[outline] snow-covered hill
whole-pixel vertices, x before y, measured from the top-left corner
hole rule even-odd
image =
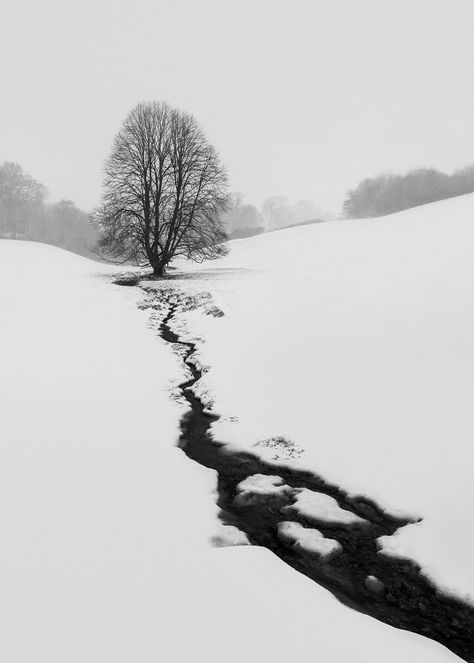
[[[182,316],[191,332],[205,339],[200,351],[203,363],[210,368],[201,382],[201,395],[210,397],[222,417],[214,426],[214,435],[221,440],[249,446],[273,436],[284,436],[305,448],[301,461],[345,489],[374,498],[389,509],[423,517],[422,522],[404,528],[395,536],[383,542],[384,550],[414,557],[438,583],[462,596],[474,597],[474,522],[472,517],[474,450],[474,195],[467,195],[377,219],[342,221],[286,230],[230,243],[230,255],[222,260],[196,267],[183,266],[198,277],[197,283],[187,279],[170,283],[187,291],[209,290],[226,317],[214,319],[191,312]]]
[[[137,309],[138,292],[110,284],[111,269],[51,247],[12,241],[0,241],[0,514],[1,522],[0,571],[1,659],[13,663],[113,662],[253,661],[350,661],[365,663],[406,660],[431,663],[458,659],[433,641],[397,630],[343,607],[331,595],[262,549],[246,547],[212,550],[207,543],[216,526],[213,489],[216,477],[187,459],[175,446],[181,409],[169,399],[169,385],[183,376],[180,361],[147,325],[147,314]],[[260,298],[274,291],[269,272],[247,273],[235,293],[225,285],[227,316],[210,332],[209,353],[217,362],[209,377],[215,382],[220,404],[241,416],[240,431],[286,430],[280,410],[293,417],[307,416],[307,424],[293,430],[295,437],[315,426],[319,447],[323,448],[318,421],[324,411],[315,371],[322,357],[315,334],[315,306],[324,295],[306,287],[318,261],[310,261],[300,274],[287,279],[284,270],[275,282],[281,296],[272,295],[277,311]],[[271,404],[261,397],[253,414],[241,389],[260,399],[255,375],[268,381],[267,370],[279,361],[281,368]],[[358,475],[362,462],[353,467],[353,482],[371,491],[373,483],[366,485],[367,473]],[[230,366],[222,366],[227,351],[235,380],[234,391],[225,385]],[[329,452],[320,452],[324,470],[337,474]],[[260,239],[248,245],[258,263]],[[304,400],[304,388],[314,385],[315,398]],[[327,280],[339,272],[336,267],[327,267]],[[298,320],[289,319],[297,310],[304,303]],[[349,442],[360,444],[357,429]],[[281,346],[279,358],[269,350]],[[283,353],[295,350],[291,362]],[[273,315],[264,323],[264,310]],[[311,283],[325,283],[322,275]],[[291,374],[283,373],[296,362]]]

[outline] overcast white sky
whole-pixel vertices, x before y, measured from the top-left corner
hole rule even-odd
[[[124,2],[104,0],[2,0],[0,12],[0,161],[14,160],[50,188],[52,199],[69,198],[88,209],[99,200],[103,163],[114,135],[127,112],[140,100],[164,99],[196,115],[228,168],[232,190],[242,191],[248,201],[258,204],[269,195],[286,195],[291,200],[308,197],[327,209],[339,211],[346,189],[383,170],[402,170],[428,164],[448,171],[474,160],[474,0],[128,0]]]

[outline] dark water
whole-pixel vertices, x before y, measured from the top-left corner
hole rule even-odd
[[[422,575],[418,566],[409,560],[397,559],[378,554],[376,540],[380,536],[392,534],[410,521],[391,516],[369,499],[352,499],[340,488],[328,484],[316,474],[279,463],[265,461],[249,452],[235,452],[212,440],[209,433],[210,426],[218,417],[209,414],[190,389],[201,377],[201,373],[189,359],[195,349],[194,343],[181,341],[169,326],[177,309],[177,303],[170,303],[167,314],[161,324],[160,331],[164,340],[179,347],[184,353],[184,361],[193,376],[179,387],[190,408],[182,418],[179,446],[190,459],[217,472],[218,482],[218,500],[222,521],[244,532],[251,544],[264,546],[293,568],[329,590],[344,604],[393,626],[423,635],[439,642],[470,663],[474,663],[474,607],[457,599],[440,593],[433,584]],[[274,496],[264,495],[250,504],[236,503],[237,485],[253,474],[278,475],[291,489],[305,488],[334,498],[342,509],[347,510],[365,520],[364,524],[336,525],[301,515],[294,511],[280,511],[294,503],[296,491]],[[318,555],[293,546],[278,536],[278,525],[283,521],[294,521],[308,528],[316,528],[328,538],[338,540],[343,550],[328,561]]]

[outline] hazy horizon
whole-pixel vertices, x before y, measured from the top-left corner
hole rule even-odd
[[[231,190],[242,192],[247,202],[259,205],[267,196],[282,195],[292,200],[309,199],[328,211],[340,212],[345,192],[363,179],[386,171],[404,171],[417,166],[435,167],[448,172],[474,161],[474,46],[471,33],[474,10],[471,2],[370,0],[318,2],[250,2],[137,0],[125,8],[109,2],[46,0],[38,4],[21,0],[4,8],[0,33],[3,103],[0,109],[0,161],[14,161],[49,188],[52,199],[66,198],[89,210],[100,200],[102,168],[113,138],[128,111],[141,100],[161,99],[195,114],[228,168]]]

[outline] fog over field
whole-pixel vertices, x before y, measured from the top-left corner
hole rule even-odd
[[[400,663],[474,662],[474,407],[474,6],[471,0],[178,0],[95,1],[19,0],[5,3],[0,12],[0,444],[0,660],[9,663],[289,663]]]
[[[346,191],[363,179],[387,171],[403,172],[416,166],[430,166],[449,172],[472,161],[473,135],[472,121],[474,64],[472,53],[472,3],[468,0],[400,0],[320,1],[220,0],[139,0],[133,3],[51,0],[40,3],[21,0],[4,5],[0,30],[0,53],[3,64],[0,127],[1,160],[18,161],[31,175],[48,186],[54,199],[67,198],[86,210],[96,205],[100,192],[103,159],[124,116],[137,101],[162,99],[194,113],[225,159],[234,191],[242,192],[249,203],[260,205],[266,197],[284,195],[293,201],[311,199],[320,207],[338,213]]]

